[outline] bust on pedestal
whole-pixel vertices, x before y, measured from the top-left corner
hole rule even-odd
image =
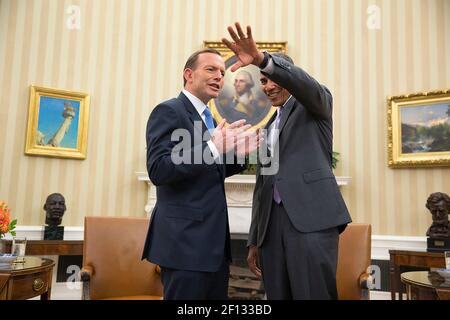
[[[45,226],[44,233],[44,240],[63,240],[64,236],[64,227],[59,225],[62,223],[62,218],[66,210],[65,200],[63,196],[59,193],[53,193],[48,196],[45,203],[43,208],[46,212]]]
[[[432,215],[432,219],[433,221],[426,234],[427,236],[427,250],[432,251],[441,252],[450,250],[450,223],[448,219],[448,216],[450,212],[450,198],[446,193],[437,192],[432,194],[427,198],[426,208],[429,209]]]

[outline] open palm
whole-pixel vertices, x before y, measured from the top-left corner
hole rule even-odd
[[[231,67],[231,71],[233,72],[242,67],[246,66],[250,64],[255,64],[255,61],[259,59],[261,54],[259,50],[257,49],[256,44],[252,36],[251,27],[247,25],[247,36],[245,36],[239,23],[236,23],[236,33],[232,27],[227,28],[230,35],[234,42],[229,41],[225,38],[222,39],[222,42],[231,50],[236,54],[237,60],[235,64]]]

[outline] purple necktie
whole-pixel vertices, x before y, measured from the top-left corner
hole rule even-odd
[[[274,181],[273,190],[273,197],[274,201],[278,204],[280,204],[282,200],[281,199],[279,192],[276,186],[275,182]],[[274,122],[274,126],[273,129],[279,129],[279,125],[281,117],[282,111],[282,107],[279,107],[279,110],[276,118]],[[271,140],[273,141],[272,150],[274,150],[275,139]]]

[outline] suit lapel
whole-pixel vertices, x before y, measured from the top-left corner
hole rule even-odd
[[[283,105],[283,110],[280,121],[279,128],[280,135],[281,133],[285,124],[286,124],[288,118],[293,109],[293,106],[295,102],[295,98],[293,97],[291,97],[287,104],[284,107]]]
[[[188,115],[190,119],[194,125],[194,130],[195,130],[203,137],[204,133],[208,130],[203,120],[193,105],[187,97],[181,92],[178,97],[183,103],[185,106],[188,113]],[[195,126],[195,123],[197,123],[200,122],[202,126],[201,127],[201,133],[199,130],[198,132],[199,126]]]
[[[203,120],[193,105],[187,97],[181,92],[178,97],[183,103],[184,104],[189,115],[190,120],[191,120],[194,125],[194,129],[196,131],[200,134],[201,134],[202,139],[204,136],[207,140],[211,138],[211,137],[210,133],[205,124]],[[225,179],[225,169],[223,164],[217,164],[217,168],[222,178]],[[198,131],[199,127],[195,125],[196,121],[198,124],[198,121],[200,121],[202,125],[202,127],[201,132]],[[215,127],[216,125],[217,127],[217,122],[213,119]]]
[[[286,123],[289,116],[293,109],[293,106],[295,102],[295,98],[291,97],[287,104],[283,106],[283,110],[278,128],[279,128],[279,132],[278,137],[279,138],[280,135],[282,130]],[[277,115],[277,112],[275,112],[268,122],[265,128],[267,130],[268,136],[266,140],[264,140],[262,147],[264,147],[268,155],[272,156],[267,144],[267,140],[269,137],[271,128],[270,128],[274,121]],[[275,145],[279,143],[279,139],[277,139],[276,138]]]
[[[264,129],[269,130],[269,129],[271,125],[275,119],[277,115],[277,112],[275,111],[271,118],[269,120],[264,128]]]

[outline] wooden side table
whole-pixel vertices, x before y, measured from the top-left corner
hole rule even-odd
[[[399,300],[402,300],[403,288],[400,277],[400,267],[403,266],[419,267],[434,268],[445,268],[445,262],[443,253],[435,252],[419,251],[397,250],[389,250],[390,258],[390,279],[391,299],[394,300],[396,299],[396,293],[399,292]]]
[[[83,255],[83,240],[28,240],[26,247],[26,255]],[[11,248],[12,242],[11,240],[5,240],[5,244],[6,248],[5,252],[10,252]]]
[[[55,262],[49,259],[31,256],[25,256],[25,263],[6,265],[0,265],[0,300],[18,300],[29,299],[40,295],[41,300],[49,300],[51,295],[52,275]]]
[[[413,272],[406,272],[401,274],[401,281],[405,284],[407,296],[408,300],[450,300],[450,284],[445,282],[444,279],[434,272],[422,271],[415,271]]]
[[[29,255],[83,255],[83,240],[31,240],[27,242],[26,254]]]

